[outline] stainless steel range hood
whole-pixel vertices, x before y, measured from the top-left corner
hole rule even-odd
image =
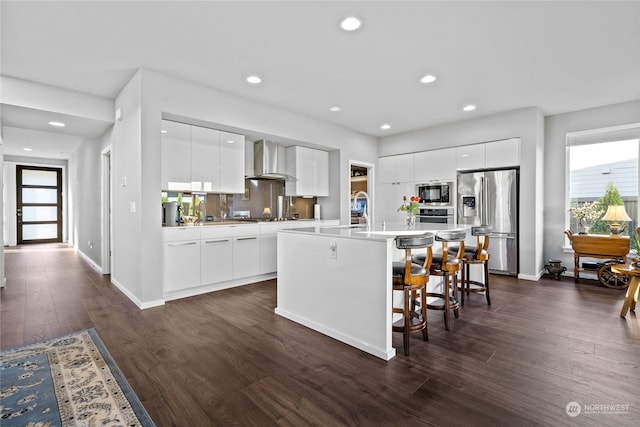
[[[256,179],[279,179],[284,180],[293,178],[285,173],[284,154],[284,148],[279,146],[277,142],[263,139],[254,142],[254,174]]]

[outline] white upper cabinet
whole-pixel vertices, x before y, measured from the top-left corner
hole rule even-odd
[[[210,192],[220,188],[220,173],[219,169],[220,159],[219,140],[220,136],[220,132],[216,130],[207,128],[192,126],[191,135],[191,187],[192,191],[201,191]]]
[[[191,126],[185,124],[163,120],[161,126],[162,131],[161,144],[161,169],[162,189],[166,190],[187,191],[191,191]]]
[[[430,181],[436,181],[451,180],[456,178],[456,152],[455,148],[440,149],[415,153],[415,179],[418,183]]]
[[[514,166],[520,166],[520,138],[510,138],[512,139],[490,142],[485,144],[486,152],[486,168],[492,168]]]
[[[328,152],[299,146],[286,147],[286,165],[288,174],[294,176],[295,180],[287,180],[285,186],[285,192],[287,196],[316,196],[323,197],[329,195],[329,171]]]
[[[162,124],[161,159],[161,169],[162,189],[176,191],[196,191],[220,193],[244,193],[244,153],[245,149],[244,136],[197,126],[163,120]]]
[[[220,140],[220,157],[219,169],[220,177],[219,192],[226,193],[244,193],[244,168],[245,158],[244,154],[245,146],[245,136],[222,131],[219,132]]]
[[[486,169],[493,168],[510,167],[520,165],[520,138],[511,138],[511,139],[495,141],[486,143],[469,145],[456,147],[456,164],[458,170]]]
[[[484,169],[486,164],[485,156],[486,156],[485,144],[475,144],[471,145],[460,146],[456,147],[456,169],[461,170]]]
[[[382,157],[378,159],[378,166],[379,170],[378,175],[380,183],[394,183],[414,181],[414,161],[415,155],[411,153],[401,155]]]

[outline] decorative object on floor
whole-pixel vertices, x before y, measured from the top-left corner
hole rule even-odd
[[[566,267],[562,265],[560,260],[549,260],[547,265],[545,265],[545,269],[547,270],[548,274],[552,276],[557,280],[559,280],[562,273],[566,271],[567,269]]]
[[[94,329],[89,329],[0,352],[0,395],[1,423],[3,427],[20,426],[72,426],[81,425],[120,426],[154,426],[153,422],[113,360]]]
[[[626,228],[626,224],[620,225],[620,221],[630,221],[632,220],[628,215],[625,209],[624,205],[610,205],[607,210],[605,214],[601,221],[610,221],[612,222],[609,227],[612,236],[619,236]]]

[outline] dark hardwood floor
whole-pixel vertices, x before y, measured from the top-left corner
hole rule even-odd
[[[640,414],[640,319],[631,311],[624,320],[618,316],[624,292],[601,287],[595,281],[545,278],[536,283],[492,275],[492,307],[486,307],[484,295],[471,295],[447,333],[440,312],[429,312],[429,342],[422,341],[420,332],[411,335],[411,357],[403,356],[401,333],[393,336],[398,355],[388,363],[276,315],[276,280],[170,302],[164,306],[140,311],[103,276],[95,272],[73,249],[39,246],[8,249],[6,256],[7,286],[0,292],[1,348],[4,349],[77,330],[94,327],[158,426],[268,426],[344,425],[387,426],[423,425],[438,426],[637,426]],[[567,416],[566,405],[575,400],[583,410],[577,417]],[[367,301],[354,301],[354,312]]]

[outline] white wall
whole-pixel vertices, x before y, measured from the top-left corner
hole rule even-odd
[[[381,138],[378,151],[380,156],[407,153],[519,137],[521,141],[520,192],[520,234],[519,257],[520,261],[519,276],[526,279],[536,280],[543,272],[542,239],[543,206],[542,201],[544,146],[543,118],[538,108],[530,107],[464,121],[436,126],[416,131]]]
[[[0,195],[0,287],[4,287],[5,283],[4,264],[4,230],[5,226],[4,215],[4,197],[5,193],[4,182],[4,171],[0,171],[0,189],[2,192]],[[0,131],[0,164],[4,164],[3,143],[3,139]]]
[[[160,267],[162,259],[161,212],[159,208],[161,189],[160,166],[160,126],[162,114],[166,113],[249,131],[271,135],[340,151],[338,156],[335,152],[329,158],[339,162],[339,175],[335,176],[336,170],[332,169],[331,188],[339,187],[339,193],[321,199],[323,218],[335,218],[339,215],[342,223],[348,223],[349,171],[349,160],[354,159],[375,163],[377,158],[377,139],[289,112],[146,70],[140,70],[117,97],[115,107],[123,110],[123,120],[114,124],[112,137],[113,206],[113,245],[114,267],[111,279],[141,306],[154,305],[162,301],[162,276]],[[130,212],[131,201],[137,205],[136,214]],[[127,188],[119,185],[123,177],[127,177]]]
[[[72,221],[71,225],[72,233],[70,233],[71,243],[88,258],[98,266],[101,265],[101,189],[100,175],[101,165],[100,159],[101,148],[101,140],[85,139],[69,161],[69,182],[70,192],[73,198],[70,208]]]
[[[566,209],[565,205],[567,180],[566,165],[566,137],[567,133],[636,123],[640,123],[640,100],[612,105],[545,117],[545,156],[544,217],[544,260],[559,259],[571,270],[573,266],[573,253],[562,250],[565,243],[564,237]]]

